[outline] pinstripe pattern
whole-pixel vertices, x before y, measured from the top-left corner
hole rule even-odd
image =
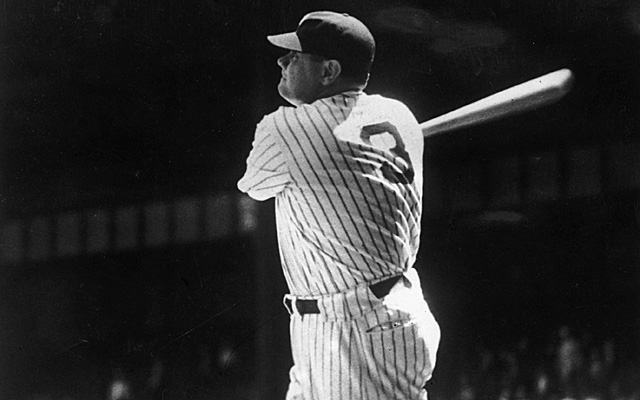
[[[361,283],[375,281],[404,272],[414,263],[419,244],[422,188],[422,136],[414,117],[406,107],[398,102],[378,96],[369,96],[361,92],[350,92],[295,108],[283,107],[264,118],[259,125],[245,175],[239,183],[239,188],[259,200],[278,195],[276,199],[278,231],[281,256],[288,284],[292,293],[299,295],[318,295],[340,292]],[[402,169],[402,160],[390,153],[387,148],[365,143],[359,136],[363,126],[388,121],[397,126],[409,151],[416,179],[412,184],[390,183],[383,175],[380,168],[386,164]]]
[[[427,399],[423,388],[434,367],[440,331],[423,298],[417,273],[412,268],[419,247],[422,191],[422,167],[423,139],[416,120],[401,102],[353,91],[292,108],[283,107],[268,115],[258,124],[252,150],[247,160],[247,171],[238,184],[238,188],[258,200],[275,197],[279,248],[284,272],[290,291],[289,300],[317,298],[320,314],[292,314],[290,328],[294,365],[290,372],[291,385],[286,399]],[[377,299],[369,289],[369,285],[397,275],[405,275],[393,289],[403,294]]]
[[[293,313],[291,319],[292,352],[294,357],[294,366],[291,370],[291,382],[287,400],[302,399],[426,399],[426,392],[423,387],[431,376],[440,336],[439,328],[423,298],[417,274],[412,269],[385,299],[375,299],[363,286],[338,294],[319,297],[321,313],[301,315]],[[370,307],[359,308],[356,303],[363,298],[369,299]],[[354,312],[331,314],[333,309],[350,310]]]

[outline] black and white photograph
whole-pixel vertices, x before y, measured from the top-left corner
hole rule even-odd
[[[317,0],[0,0],[0,400],[640,400],[640,3],[633,0]]]

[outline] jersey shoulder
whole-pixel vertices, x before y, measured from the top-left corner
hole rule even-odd
[[[376,109],[379,110],[380,114],[386,115],[401,116],[399,117],[415,120],[415,116],[406,104],[399,100],[383,96],[378,94],[367,95],[363,104]]]

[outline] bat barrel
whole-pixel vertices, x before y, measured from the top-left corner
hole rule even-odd
[[[568,69],[561,69],[525,82],[494,94],[440,116],[421,123],[420,127],[425,137],[483,123],[532,110],[541,106],[552,104],[560,99],[571,90],[573,83],[573,73]]]

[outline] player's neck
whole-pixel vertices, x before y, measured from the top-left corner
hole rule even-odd
[[[358,84],[353,82],[347,81],[336,81],[335,83],[329,86],[324,87],[324,90],[320,91],[316,97],[315,100],[332,97],[346,92],[355,91],[362,91],[367,86],[363,84]]]

